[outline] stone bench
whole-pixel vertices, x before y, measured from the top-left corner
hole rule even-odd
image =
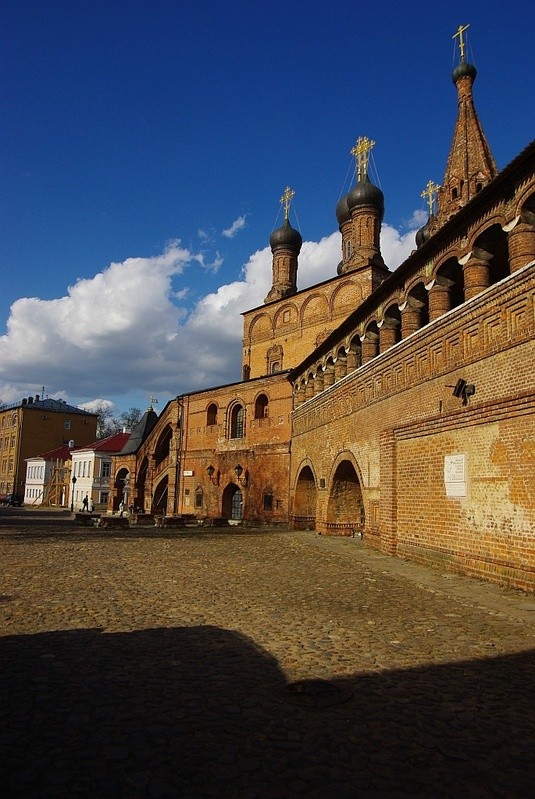
[[[101,516],[97,522],[97,527],[102,528],[129,528],[129,521],[128,517],[124,516],[113,516]]]
[[[156,527],[165,528],[180,528],[186,526],[187,519],[183,516],[154,516],[154,523]]]
[[[75,512],[75,522],[83,526],[89,526],[95,524],[100,518],[100,514],[91,513]]]

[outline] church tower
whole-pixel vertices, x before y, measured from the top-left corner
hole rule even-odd
[[[297,280],[298,258],[302,243],[302,235],[289,224],[289,212],[291,201],[295,192],[287,186],[280,200],[284,207],[284,221],[282,226],[274,231],[270,237],[270,246],[273,254],[272,267],[272,286],[264,301],[266,304],[295,294],[297,290]]]
[[[379,283],[388,273],[380,252],[380,233],[384,210],[384,197],[382,191],[370,182],[368,176],[368,167],[369,155],[374,143],[366,137],[360,137],[350,152],[355,156],[356,162],[357,184],[352,190],[338,202],[336,213],[342,238],[342,260],[337,268],[339,275],[371,268],[379,272],[377,276]],[[374,288],[378,282],[373,279]]]
[[[462,24],[452,38],[459,38],[460,62],[453,71],[452,78],[458,93],[458,113],[444,178],[442,185],[438,191],[438,207],[434,229],[440,227],[461,208],[466,204],[497,175],[498,171],[488,143],[474,107],[472,88],[477,73],[475,67],[466,61],[463,34],[469,26]]]

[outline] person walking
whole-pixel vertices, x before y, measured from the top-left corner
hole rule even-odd
[[[82,507],[82,512],[86,511],[89,512],[89,500],[88,495],[86,495],[83,500]]]

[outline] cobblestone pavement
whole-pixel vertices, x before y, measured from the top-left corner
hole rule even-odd
[[[535,711],[534,704],[535,598],[464,578],[433,571],[376,553],[359,540],[322,538],[312,533],[268,532],[240,529],[178,532],[138,528],[118,532],[76,528],[66,515],[6,508],[0,511],[1,600],[0,605],[0,658],[2,673],[0,736],[3,797],[112,797],[134,799],[225,797],[245,799],[387,797],[535,797]]]

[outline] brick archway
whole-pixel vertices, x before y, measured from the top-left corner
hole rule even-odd
[[[301,470],[298,477],[295,490],[292,523],[293,529],[307,529],[314,530],[316,525],[317,488],[313,472],[309,465],[305,465]]]
[[[355,530],[362,531],[364,527],[365,516],[361,485],[355,466],[349,459],[344,459],[337,466],[332,480],[327,508],[327,514],[325,528],[326,533],[338,535],[353,535]]]

